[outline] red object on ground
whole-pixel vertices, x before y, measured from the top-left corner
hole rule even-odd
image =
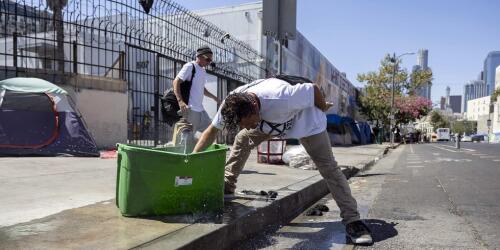
[[[100,151],[100,158],[103,159],[110,159],[117,158],[117,150],[113,149],[114,150]]]

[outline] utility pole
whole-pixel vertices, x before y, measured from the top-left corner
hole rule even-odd
[[[393,53],[393,58],[392,56],[391,61],[393,61],[393,65],[392,84],[391,104],[390,115],[390,136],[390,147],[393,148],[394,146],[394,142],[395,122],[394,117],[395,89],[395,76],[397,68],[397,60],[396,55],[397,54]]]
[[[394,113],[395,93],[395,76],[397,71],[398,63],[399,59],[403,56],[408,55],[412,55],[416,53],[412,52],[410,53],[406,53],[402,54],[397,57],[395,53],[394,52],[392,58],[390,58],[390,61],[393,62],[392,86],[391,102],[390,117],[390,147],[392,148],[394,147],[395,117]]]

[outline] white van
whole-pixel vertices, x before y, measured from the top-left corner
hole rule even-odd
[[[450,129],[448,128],[439,128],[436,130],[437,136],[437,141],[449,141],[450,139]]]

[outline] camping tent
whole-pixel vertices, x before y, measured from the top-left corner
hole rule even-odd
[[[45,80],[34,78],[12,78],[0,81],[0,155],[62,155],[85,156],[98,156],[96,144],[84,125],[83,119],[75,109],[71,102],[65,90]]]

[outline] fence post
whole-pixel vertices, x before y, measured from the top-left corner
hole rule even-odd
[[[159,90],[160,78],[159,73],[160,75],[160,54],[156,53],[155,68],[155,74],[154,95],[154,147],[155,145],[156,147],[159,140],[159,102],[160,95]]]
[[[18,40],[17,42],[18,34],[20,33],[14,32],[13,35],[13,65],[15,68],[15,76],[18,77],[18,62],[17,64],[18,58],[18,51],[17,53],[18,47]]]
[[[73,40],[73,73],[77,74],[78,72],[77,66],[78,64],[77,46],[77,44],[76,39],[74,42]]]
[[[119,56],[120,58],[120,67],[119,71],[120,77],[121,80],[125,80],[125,51],[121,51]]]

